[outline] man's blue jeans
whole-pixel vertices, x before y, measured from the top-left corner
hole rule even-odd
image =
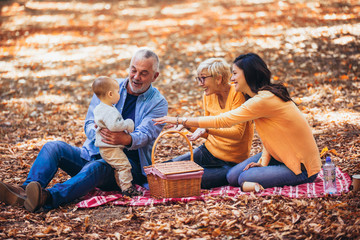
[[[307,176],[307,171],[303,168],[301,174],[296,175],[284,164],[278,161],[273,158],[271,158],[269,165],[264,167],[254,167],[244,171],[243,170],[249,163],[258,161],[263,153],[259,153],[238,164],[229,171],[227,175],[227,180],[231,186],[241,186],[245,182],[255,182],[260,184],[265,188],[277,187],[281,187],[286,185],[290,186],[294,186],[300,184],[312,182],[317,178],[317,174],[310,177]]]
[[[235,163],[229,162],[224,161],[213,156],[207,149],[204,144],[193,150],[194,163],[195,162],[204,168],[204,173],[202,177],[201,184],[201,188],[208,189],[221,186],[228,185],[228,182],[226,178],[226,175],[231,168],[236,165]],[[190,160],[190,152],[183,155],[173,159],[170,161],[179,161]]]
[[[53,141],[45,144],[39,153],[31,168],[27,178],[23,185],[24,186],[28,185],[30,182],[35,181],[39,182],[44,189],[45,189],[60,167],[63,170],[72,177],[63,183],[58,183],[48,190],[52,196],[52,203],[43,207],[47,209],[57,208],[60,204],[68,203],[76,199],[85,195],[96,187],[106,190],[119,190],[114,177],[114,169],[102,159],[97,159],[95,158],[89,161],[80,157],[81,148],[72,146],[64,142],[58,141]],[[141,170],[139,164],[136,164],[129,159],[132,166],[133,182],[142,185],[147,178],[141,174]]]

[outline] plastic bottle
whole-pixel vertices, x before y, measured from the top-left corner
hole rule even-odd
[[[337,193],[336,180],[336,169],[335,164],[331,162],[331,158],[330,157],[326,157],[326,161],[323,167],[324,181],[324,187],[325,193],[329,194],[333,194]]]

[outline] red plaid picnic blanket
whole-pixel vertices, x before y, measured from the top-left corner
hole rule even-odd
[[[82,201],[76,204],[77,207],[82,208],[90,208],[99,206],[110,202],[114,205],[129,206],[143,206],[163,204],[168,204],[176,202],[187,202],[197,200],[206,201],[207,197],[215,196],[230,197],[236,197],[240,195],[251,194],[248,192],[242,192],[239,187],[226,186],[215,188],[208,190],[202,190],[201,196],[180,198],[170,198],[156,199],[150,197],[150,192],[141,186],[137,186],[138,190],[143,191],[143,196],[139,196],[131,198],[125,197],[119,192],[115,191],[108,191],[106,192],[96,189],[85,196],[81,199]],[[282,195],[291,198],[310,198],[321,197],[325,195],[324,190],[324,186],[323,171],[321,170],[314,182],[295,186],[289,186],[269,188],[255,194],[256,196]],[[337,167],[336,172],[337,179],[336,180],[338,193],[334,195],[340,195],[349,191],[351,183],[351,179],[349,175],[343,172]]]

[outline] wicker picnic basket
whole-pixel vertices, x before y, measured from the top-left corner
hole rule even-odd
[[[156,198],[177,198],[193,196],[199,196],[200,192],[201,178],[203,174],[203,168],[193,161],[193,150],[190,142],[184,133],[174,130],[170,130],[161,133],[155,141],[154,145],[153,145],[151,158],[152,162],[151,166],[144,167],[144,170],[147,175],[150,191],[150,196]],[[189,146],[191,157],[190,161],[165,162],[161,163],[156,163],[154,162],[156,146],[161,137],[166,134],[176,134],[176,133],[185,138]]]

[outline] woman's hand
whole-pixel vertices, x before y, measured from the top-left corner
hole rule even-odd
[[[190,141],[194,141],[196,140],[204,134],[206,133],[206,129],[202,128],[197,128],[199,129],[195,129],[197,130],[191,134],[187,135],[187,136]]]
[[[180,131],[185,128],[181,123],[180,125],[176,126],[175,124],[174,126],[174,130],[179,131]]]
[[[155,125],[168,123],[169,124],[177,125],[181,124],[185,126],[183,127],[196,127],[196,128],[200,127],[198,122],[198,118],[177,117],[164,116],[162,117],[153,119],[151,120],[155,122],[154,126]]]
[[[177,124],[177,118],[175,117],[163,116],[165,117],[156,118],[151,121],[154,121],[155,123],[154,125],[162,124],[167,123],[173,124]]]
[[[249,169],[249,168],[256,167],[262,167],[261,163],[257,162],[253,162],[251,163],[250,163],[245,167],[243,171],[245,171]]]

